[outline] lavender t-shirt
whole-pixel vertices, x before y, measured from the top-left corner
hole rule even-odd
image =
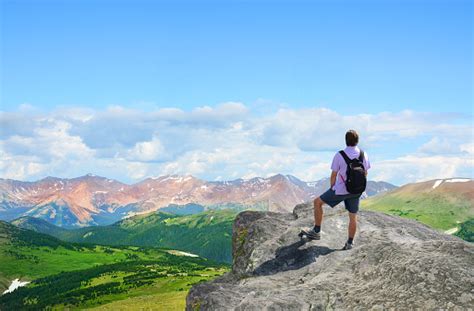
[[[348,176],[346,176],[347,164],[342,156],[338,151],[334,157],[331,166],[332,171],[338,172],[337,173],[335,185],[331,188],[336,191],[335,192],[336,195],[341,195],[350,194],[347,190],[344,182]],[[358,158],[360,154],[360,150],[357,146],[353,147],[348,145],[344,150],[344,151],[350,159]],[[369,170],[371,166],[366,152],[364,150],[364,156],[363,163],[365,170]]]

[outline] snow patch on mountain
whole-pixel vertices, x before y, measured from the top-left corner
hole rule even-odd
[[[452,183],[457,183],[468,182],[472,180],[473,179],[467,178],[453,178],[449,179],[444,179],[436,180],[431,188],[434,189],[440,186],[443,182]]]
[[[14,279],[8,289],[3,292],[3,294],[11,293],[12,292],[18,288],[26,285],[30,283],[31,282],[25,281],[20,281],[20,279],[16,278],[18,279]]]
[[[443,181],[444,180],[439,180],[435,181],[435,182],[432,188],[433,189],[437,188]]]
[[[198,255],[182,251],[176,250],[169,250],[168,253],[179,256],[197,257],[199,257]]]
[[[471,181],[471,179],[467,178],[455,178],[451,179],[447,179],[446,182],[450,183],[465,182]]]

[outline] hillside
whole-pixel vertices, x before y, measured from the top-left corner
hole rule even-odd
[[[201,258],[184,256],[178,252],[149,248],[100,246],[64,242],[48,235],[16,227],[0,220],[0,294],[9,287],[11,282],[16,279],[30,283],[9,293],[0,296],[0,310],[36,310],[48,307],[63,308],[69,306],[82,307],[98,306],[131,297],[141,297],[146,295],[155,307],[170,304],[175,307],[184,305],[184,297],[191,284],[214,277],[225,271],[226,267]]]
[[[360,230],[355,239],[355,246],[352,250],[342,251],[347,232],[347,214],[341,209],[325,208],[325,217],[322,227],[322,239],[318,241],[301,240],[297,235],[301,227],[310,227],[313,220],[312,206],[302,204],[295,207],[293,213],[278,213],[245,211],[238,215],[233,227],[233,260],[232,271],[209,282],[201,283],[192,287],[186,299],[186,310],[411,310],[415,309],[430,310],[438,309],[467,310],[474,305],[474,271],[471,266],[474,261],[474,245],[458,238],[441,233],[415,221],[371,211],[360,211]]]
[[[20,228],[26,229],[50,235],[58,238],[62,236],[68,234],[69,230],[54,225],[47,221],[42,219],[29,216],[24,216],[9,222],[12,224]]]
[[[0,292],[9,287],[11,280],[18,278],[29,280],[64,271],[81,269],[92,266],[96,264],[102,264],[111,263],[125,259],[130,255],[138,255],[132,249],[120,251],[113,257],[106,253],[106,247],[90,245],[83,245],[73,244],[59,240],[46,234],[37,233],[30,230],[21,229],[0,220]]]
[[[190,252],[206,258],[221,262],[231,262],[231,246],[232,224],[237,212],[232,210],[211,210],[197,214],[180,216],[161,212],[139,215],[122,220],[112,225],[88,227],[79,229],[67,230],[53,226],[45,221],[32,218],[21,218],[13,221],[12,223],[23,228],[32,229],[39,232],[50,234],[64,241],[108,245],[124,245],[145,246],[177,249]]]
[[[265,178],[238,179],[230,181],[206,181],[190,176],[167,175],[155,178],[149,178],[131,185],[125,184],[115,180],[89,174],[84,176],[69,179],[63,178],[49,177],[33,182],[26,182],[8,179],[0,179],[0,219],[8,221],[24,216],[30,216],[43,219],[55,225],[66,228],[76,228],[94,225],[107,225],[133,215],[144,214],[163,209],[167,212],[189,214],[214,209],[232,208],[238,211],[250,209],[257,210],[287,211],[290,206],[307,201],[326,190],[329,184],[327,179],[316,182],[304,182],[293,176],[280,174]],[[394,186],[387,183],[369,181],[366,195],[371,195],[392,189]]]
[[[396,215],[403,217],[417,220],[432,227],[453,233],[459,230],[460,224],[472,219],[474,219],[474,180],[468,179],[452,178],[454,179],[442,179],[416,183],[408,184],[389,192],[369,198],[366,200],[362,201],[362,208],[369,210],[380,211]]]

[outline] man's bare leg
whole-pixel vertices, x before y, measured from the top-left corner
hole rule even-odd
[[[349,218],[348,235],[349,239],[353,239],[355,235],[357,228],[357,214],[355,213],[349,213]]]
[[[322,222],[323,216],[323,211],[322,207],[324,203],[319,197],[314,200],[314,220],[315,226],[319,226],[320,227]]]
[[[357,214],[355,213],[350,213],[349,211],[349,218],[348,235],[348,239],[343,248],[341,249],[345,250],[349,250],[352,249],[353,246],[352,245],[354,237],[356,232],[357,226]]]
[[[300,237],[302,237],[305,235],[311,240],[320,240],[321,237],[320,232],[323,215],[322,205],[325,203],[319,198],[319,197],[314,200],[314,224],[315,224],[314,228],[312,228],[302,231],[302,236],[300,232]]]

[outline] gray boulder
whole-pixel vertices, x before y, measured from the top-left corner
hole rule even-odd
[[[474,245],[458,238],[441,233],[417,222],[376,212],[361,211],[359,215],[359,230],[352,250],[340,251],[347,237],[347,214],[342,208],[326,209],[322,229],[322,239],[318,241],[302,241],[297,235],[301,227],[309,227],[313,224],[312,205],[302,204],[295,207],[293,213],[283,213],[244,211],[237,216],[233,229],[233,262],[232,271],[212,281],[193,286],[187,297],[187,310],[300,310],[351,309],[355,310],[416,309],[431,309],[470,310],[474,304]]]

